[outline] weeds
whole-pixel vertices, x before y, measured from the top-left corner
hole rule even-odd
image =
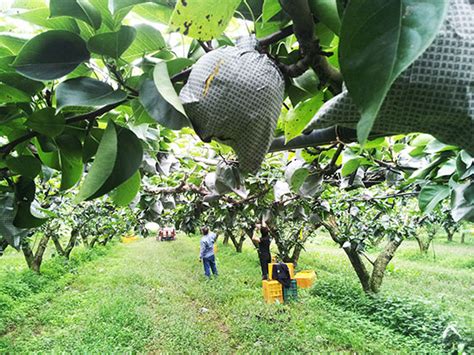
[[[321,281],[316,284],[311,293],[316,296],[322,297],[339,306],[356,313],[382,326],[386,327],[406,336],[417,338],[426,343],[442,345],[448,349],[456,349],[460,346],[473,345],[471,337],[467,335],[456,337],[442,336],[450,326],[454,331],[458,331],[453,325],[452,315],[444,312],[433,304],[424,300],[378,295],[370,296],[363,293],[358,285],[339,278]]]

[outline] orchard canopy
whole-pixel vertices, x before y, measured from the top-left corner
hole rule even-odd
[[[474,219],[474,100],[472,94],[474,66],[474,12],[471,0],[178,0],[1,0],[0,8],[0,248],[17,247],[36,229],[60,217],[58,196],[71,196],[72,204],[84,206],[93,200],[141,209],[144,220],[171,218],[183,229],[192,229],[202,213],[226,227],[238,223],[244,227],[261,218],[292,227],[297,236],[304,227],[325,226],[340,244],[361,242],[359,233],[338,229],[336,221],[378,219],[380,210],[395,209],[394,197],[411,195],[418,198],[416,209],[427,216],[443,207],[455,222]],[[387,204],[358,205],[383,199]],[[393,247],[405,236],[397,232]],[[408,230],[406,219],[398,228]],[[284,213],[289,215],[276,221]]]

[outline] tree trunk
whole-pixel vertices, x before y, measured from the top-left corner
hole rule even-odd
[[[370,275],[360,255],[356,251],[351,249],[343,248],[351,263],[358,277],[362,287],[365,293],[371,294],[370,281]],[[332,239],[342,247],[343,239],[339,238],[339,230],[337,226],[335,218],[334,217],[325,222],[321,223],[329,233]]]
[[[461,235],[461,244],[464,244],[465,242],[465,232],[462,232]]]
[[[369,294],[373,292],[372,291],[370,285],[370,275],[364,263],[360,256],[356,251],[348,249],[344,249],[358,277],[362,287],[365,292]]]
[[[393,258],[396,251],[402,242],[402,238],[397,238],[388,242],[384,249],[374,262],[372,274],[370,278],[370,290],[374,293],[378,293],[380,289],[385,273],[386,268],[389,263]]]
[[[57,251],[59,255],[64,256],[65,256],[65,251],[61,244],[59,239],[57,235],[54,235],[50,238],[52,238],[54,244]]]
[[[425,242],[422,237],[415,236],[415,238],[417,241],[419,248],[420,252],[423,254],[427,254],[428,250],[430,245],[431,239],[429,239]]]
[[[0,240],[0,256],[2,256],[4,252],[9,245],[7,241],[5,240]]]
[[[76,244],[77,239],[79,232],[79,230],[73,228],[71,232],[69,241],[64,251],[64,255],[68,260],[70,257],[70,255]]]
[[[246,238],[245,233],[243,236],[242,234],[238,243],[238,245],[237,252],[241,253],[243,249],[243,245],[245,241]]]
[[[99,238],[98,236],[95,236],[91,241],[89,244],[89,248],[92,248],[90,249],[94,248],[95,245]]]
[[[277,246],[278,252],[280,259],[284,262],[290,262],[291,259],[289,255],[289,251],[287,249],[283,244],[281,240],[279,232],[271,228],[270,232]]]
[[[32,251],[28,241],[26,240],[24,240],[21,245],[21,247],[24,257],[29,268],[32,269],[32,267],[34,260],[34,255],[33,251]]]
[[[40,241],[37,249],[32,267],[32,270],[36,272],[36,273],[40,273],[40,270],[43,259],[44,254],[46,250],[50,237],[49,235],[43,235],[43,236]]]
[[[303,243],[299,243],[295,245],[291,259],[291,262],[296,266],[298,262],[301,252],[303,249]]]
[[[241,236],[239,242],[232,232],[228,231],[226,231],[226,237],[230,239],[232,242],[236,251],[236,252],[240,253],[242,252],[243,242],[245,240],[245,236]]]
[[[49,242],[50,236],[45,234],[41,239],[38,245],[36,253],[34,253],[30,246],[29,242],[25,240],[22,244],[22,251],[28,266],[31,270],[37,273],[40,273],[40,270],[43,259],[44,254],[46,250],[48,242]]]
[[[81,235],[82,243],[83,243],[85,247],[89,248],[89,242],[87,236],[83,235]]]
[[[453,239],[454,232],[450,229],[446,227],[445,226],[445,230],[447,235],[447,241],[452,243]]]
[[[223,245],[228,245],[229,241],[229,237],[226,233],[224,236],[223,243]]]
[[[103,245],[107,245],[108,243],[109,242],[118,234],[114,233],[105,238],[105,244]]]

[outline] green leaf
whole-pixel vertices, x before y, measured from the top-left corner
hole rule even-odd
[[[20,238],[26,235],[27,231],[18,229],[13,223],[17,212],[17,209],[14,196],[12,193],[2,193],[0,196],[0,236],[6,239],[9,244],[13,247],[18,249],[20,245]]]
[[[312,98],[300,103],[294,108],[287,112],[284,122],[285,136],[286,143],[292,139],[301,134],[301,133],[314,116],[323,103],[323,94],[322,92]]]
[[[75,18],[80,20],[88,24],[96,30],[100,28],[102,20],[100,12],[87,0],[50,0],[50,13],[52,18],[62,16],[66,16]]]
[[[323,181],[323,175],[314,174],[310,174],[305,180],[299,191],[301,195],[308,197],[311,197],[315,195],[321,189],[321,185]]]
[[[27,41],[25,39],[12,36],[8,35],[0,34],[0,47],[3,47],[8,49],[11,53],[16,55]]]
[[[28,94],[14,87],[0,83],[0,103],[4,103],[30,102],[31,98]]]
[[[271,21],[264,23],[264,22],[260,20],[255,23],[255,30],[256,38],[260,39],[261,38],[265,37],[274,33],[278,31],[282,28],[282,23],[280,22],[275,21]]]
[[[30,40],[24,45],[13,64],[16,70],[23,75],[32,79],[43,80],[50,80],[57,79],[71,72],[81,63],[89,60],[90,56],[85,43],[79,36],[71,32],[59,30],[45,32],[40,34]]]
[[[177,2],[176,6],[170,21],[170,26],[183,34],[199,40],[210,40],[220,35],[225,30],[241,0],[212,1],[206,0],[181,1]]]
[[[430,154],[446,151],[458,150],[459,148],[455,146],[449,145],[442,143],[436,139],[434,139],[425,147],[424,152]]]
[[[19,174],[30,179],[34,179],[41,171],[41,162],[36,158],[32,156],[23,155],[18,157],[11,157],[7,158],[6,163],[7,167],[15,173]]]
[[[342,168],[341,170],[341,174],[344,178],[345,177],[350,175],[359,168],[361,160],[360,158],[353,158],[355,159],[351,159],[344,163]]]
[[[134,199],[140,189],[141,183],[141,176],[138,170],[133,176],[119,186],[109,194],[114,203],[118,206],[124,207],[131,203]]]
[[[144,3],[133,8],[133,12],[145,19],[150,21],[157,22],[168,25],[170,21],[173,11],[173,9],[167,6],[150,3]]]
[[[136,34],[135,28],[128,26],[121,26],[119,30],[115,32],[111,32],[103,33],[97,35],[90,38],[87,45],[89,50],[94,53],[111,57],[117,59],[127,50],[133,42],[135,38]]]
[[[438,32],[446,13],[448,1],[414,0],[355,0],[350,2],[346,8],[341,29],[339,52],[341,69],[350,95],[354,102],[358,106],[361,113],[361,118],[357,126],[358,138],[361,143],[365,142],[371,130],[379,110],[390,87],[399,74],[418,58],[431,43]]]
[[[128,61],[132,61],[143,56],[148,54],[152,54],[166,47],[165,41],[160,31],[149,25],[145,24],[141,24],[136,26],[135,25],[136,33],[136,37],[131,45],[122,55],[122,59]]]
[[[16,19],[20,19],[29,23],[49,29],[58,30],[65,30],[79,34],[80,30],[77,24],[73,19],[67,18],[49,18],[50,12],[46,6],[41,8],[37,8],[26,12],[22,12],[12,17]]]
[[[269,22],[268,21],[282,10],[279,0],[264,0],[263,4],[262,13],[262,17],[263,23]]]
[[[457,173],[461,180],[462,179],[463,179],[470,176],[472,172],[474,163],[474,158],[473,158],[464,150],[462,150],[458,155],[456,159],[456,169]]]
[[[304,165],[303,161],[298,160],[294,160],[285,168],[285,178],[287,182],[291,188],[293,192],[298,192],[303,185],[306,179],[309,175],[309,171]]]
[[[474,163],[474,159],[466,150],[462,150],[459,155],[460,159],[463,161],[467,168],[471,167]]]
[[[451,159],[447,161],[447,162],[440,166],[440,167],[437,173],[437,178],[446,176],[450,176],[456,172],[456,161],[455,159]]]
[[[40,226],[45,223],[48,219],[38,215],[33,215],[31,206],[34,200],[36,188],[33,180],[21,177],[20,177],[15,185],[15,196],[17,204],[17,212],[13,223],[16,227],[21,228],[35,228]]]
[[[126,99],[127,93],[121,90],[115,90],[109,85],[98,80],[86,77],[79,77],[62,82],[57,88],[56,93],[57,105],[57,109],[60,110],[66,107],[76,106],[83,107],[98,107],[117,103]]]
[[[339,69],[338,57],[338,53],[337,46],[339,41],[338,37],[335,41],[336,36],[334,32],[330,29],[325,24],[321,23],[317,23],[315,26],[315,33],[318,39],[320,44],[323,49],[329,49],[334,51],[334,55],[328,58],[328,62],[337,69]]]
[[[443,200],[449,196],[451,192],[449,186],[436,184],[432,183],[424,186],[421,190],[418,197],[418,201],[419,207],[421,211],[427,214],[431,213],[436,206]]]
[[[33,141],[38,151],[38,155],[43,164],[50,168],[60,171],[61,169],[60,164],[59,155],[58,151],[50,150],[51,149],[45,150],[44,151],[40,143],[40,139],[38,138],[38,139]]]
[[[457,185],[454,189],[451,196],[451,214],[454,220],[457,222],[461,220],[466,220],[474,223],[474,203],[473,199],[474,193],[473,189],[474,189],[472,182],[468,181],[466,183]]]
[[[313,14],[325,25],[332,31],[336,34],[339,35],[341,24],[337,8],[337,0],[309,0],[309,5]]]
[[[82,153],[82,145],[78,138],[72,135],[65,134],[55,138],[59,149],[59,162],[62,174],[61,175],[61,181],[60,190],[65,190],[69,189],[79,182],[83,172]]]
[[[48,218],[44,218],[33,214],[32,212],[31,203],[19,202],[16,217],[15,215],[14,225],[19,228],[36,228],[42,225],[47,222]]]
[[[37,140],[41,148],[44,152],[54,152],[58,150],[58,148],[56,144],[53,139],[43,135],[39,135],[37,138]]]
[[[182,104],[174,88],[169,76],[167,66],[165,62],[161,62],[156,64],[153,72],[153,76],[154,82],[158,91],[165,100],[173,106],[176,110],[182,114],[187,117],[186,113]]]
[[[31,9],[40,8],[46,6],[46,4],[44,0],[14,0],[11,6],[11,8]]]
[[[4,47],[1,47],[0,45],[0,57],[4,57],[12,55],[12,52],[8,49]]]
[[[183,115],[164,99],[158,91],[155,84],[152,80],[148,79],[143,82],[139,91],[139,100],[147,112],[152,118],[165,127],[176,130],[179,130],[189,125],[187,117]]]
[[[35,94],[44,88],[44,86],[42,82],[32,80],[25,77],[14,72],[6,72],[2,73],[0,68],[0,81],[25,93],[31,96]]]
[[[131,101],[131,107],[133,111],[133,124],[137,125],[146,124],[152,124],[156,122],[146,111],[145,109],[138,99],[135,99]]]
[[[171,77],[176,74],[177,74],[183,70],[192,66],[195,62],[196,61],[186,58],[174,58],[176,59],[168,60],[166,63],[167,68],[169,76],[170,77]]]
[[[364,146],[365,149],[371,149],[384,147],[388,147],[388,144],[385,137],[382,137],[367,141],[365,145]]]
[[[89,1],[93,6],[96,9],[100,12],[102,20],[102,24],[104,25],[111,30],[114,30],[116,26],[116,22],[115,22],[114,18],[109,10],[108,6],[109,4],[109,0],[89,0]],[[105,29],[103,25],[101,30]]]
[[[120,185],[132,177],[138,169],[141,163],[143,154],[143,150],[140,142],[134,133],[127,129],[116,125],[110,120],[99,145],[95,160],[89,172],[84,181],[77,198],[79,201],[94,199],[107,193]]]
[[[56,114],[54,108],[49,107],[34,112],[28,119],[26,125],[30,128],[37,132],[49,137],[54,137],[62,133],[65,127],[65,120],[63,114]]]
[[[319,87],[320,83],[319,79],[315,73],[313,69],[309,69],[302,74],[302,75],[298,77],[293,79],[294,85],[298,88],[308,93],[311,97],[320,93]]]
[[[109,8],[112,14],[113,14],[119,11],[119,10],[134,6],[135,5],[141,4],[149,2],[154,2],[151,0],[110,0],[109,3]]]
[[[90,132],[86,137],[84,141],[84,145],[82,155],[82,161],[87,164],[96,153],[100,142],[103,136],[104,130],[99,128],[92,128]]]

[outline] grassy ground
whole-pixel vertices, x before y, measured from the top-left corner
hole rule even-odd
[[[32,307],[18,309],[20,303],[11,303],[18,314],[17,320],[0,334],[0,352],[62,351],[95,352],[123,352],[127,351],[166,352],[276,352],[347,351],[384,353],[391,352],[438,352],[436,348],[413,337],[407,337],[359,314],[332,303],[330,299],[314,296],[306,290],[300,293],[300,302],[290,305],[265,305],[262,300],[257,259],[254,251],[249,247],[241,254],[237,254],[229,247],[219,246],[218,259],[220,278],[206,282],[197,258],[198,240],[182,236],[177,242],[158,243],[150,239],[127,245],[116,245],[102,256],[81,264],[76,270],[50,282],[51,286],[33,295],[25,295],[23,305],[33,298]],[[419,259],[414,244],[406,243],[393,264],[384,284],[384,294],[422,298],[454,314],[454,319],[465,327],[472,327],[473,267],[473,245],[435,245],[437,260],[433,262],[432,255]],[[317,238],[302,257],[300,267],[316,269],[322,281],[338,277],[353,285],[352,271],[342,253],[325,238]],[[17,257],[9,256],[8,264],[15,265]],[[6,266],[5,260],[0,259],[0,269]]]

